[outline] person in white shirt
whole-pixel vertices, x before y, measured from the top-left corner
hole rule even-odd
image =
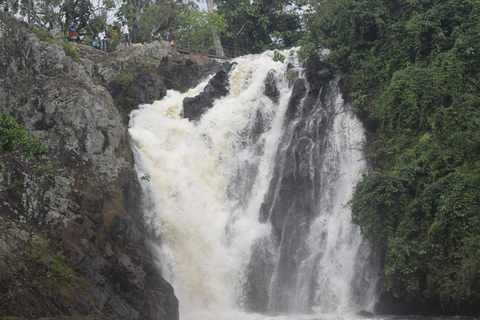
[[[124,37],[124,42],[126,47],[127,45],[127,40],[130,47],[129,31],[128,27],[123,21],[122,24],[121,33]]]
[[[102,50],[106,52],[106,39],[104,29],[101,29],[99,34],[98,35],[98,40],[100,43],[100,50]]]

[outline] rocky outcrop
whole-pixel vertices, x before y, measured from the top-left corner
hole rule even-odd
[[[192,121],[199,120],[203,113],[212,107],[214,100],[225,96],[228,92],[228,75],[235,64],[229,63],[224,63],[215,75],[209,82],[202,93],[192,98],[185,98],[183,102],[183,117]]]
[[[74,316],[107,319],[178,319],[178,302],[170,285],[162,278],[145,246],[145,232],[139,207],[138,183],[133,172],[133,160],[126,128],[129,111],[140,103],[150,103],[165,96],[167,90],[173,88],[185,90],[187,86],[200,82],[205,70],[213,69],[214,62],[206,60],[200,65],[181,57],[168,46],[158,43],[136,47],[128,47],[108,56],[88,46],[75,45],[81,56],[81,63],[74,62],[59,45],[44,42],[29,32],[29,26],[1,12],[0,20],[0,111],[9,113],[47,146],[49,153],[29,160],[16,151],[2,156],[7,170],[0,176],[0,316],[15,316],[28,318]],[[188,75],[189,81],[177,81],[176,75]]]

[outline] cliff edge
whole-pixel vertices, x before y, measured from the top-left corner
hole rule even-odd
[[[186,90],[216,68],[217,62],[201,56],[192,57],[181,55],[164,43],[127,47],[108,55],[84,45],[59,45],[53,32],[42,38],[45,33],[0,11],[0,111],[10,114],[48,147],[48,154],[29,159],[16,152],[1,155],[7,170],[0,175],[0,318],[13,316],[22,318],[71,317],[102,319],[178,319],[178,301],[170,284],[162,278],[145,245],[146,230],[143,223],[139,202],[141,197],[135,172],[127,129],[129,111],[143,103],[150,103],[164,97],[167,89]]]

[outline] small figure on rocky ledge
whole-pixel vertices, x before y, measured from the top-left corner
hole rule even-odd
[[[127,45],[127,40],[128,42],[128,46],[130,46],[130,42],[129,33],[128,25],[123,22],[122,23],[121,33],[124,39],[124,43],[126,47]]]
[[[79,38],[77,34],[76,29],[75,23],[73,20],[72,23],[70,27],[70,35],[71,41],[76,42],[78,45],[79,41]]]
[[[100,50],[105,51],[105,54],[107,50],[106,47],[107,42],[106,39],[104,29],[101,29],[99,34],[98,35],[98,40],[100,43]]]
[[[174,46],[175,35],[173,33],[172,29],[170,29],[168,34],[167,35],[167,41],[171,44],[169,45]]]
[[[100,47],[98,41],[98,36],[95,34],[93,37],[93,48],[100,49]]]

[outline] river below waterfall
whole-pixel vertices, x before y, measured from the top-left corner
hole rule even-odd
[[[358,310],[372,310],[377,296],[378,260],[368,246],[363,243],[359,228],[351,224],[351,214],[347,204],[355,185],[366,166],[361,150],[364,139],[364,129],[342,97],[336,78],[321,86],[307,82],[303,64],[289,51],[285,51],[286,62],[273,61],[273,52],[234,59],[229,75],[228,94],[218,99],[196,122],[183,118],[183,100],[188,97],[195,97],[206,88],[209,79],[186,93],[168,91],[165,98],[150,105],[143,105],[132,112],[129,133],[133,139],[137,173],[144,191],[143,209],[146,223],[156,235],[151,244],[163,276],[171,283],[179,300],[181,319],[351,319]],[[283,314],[296,316],[266,316]]]

